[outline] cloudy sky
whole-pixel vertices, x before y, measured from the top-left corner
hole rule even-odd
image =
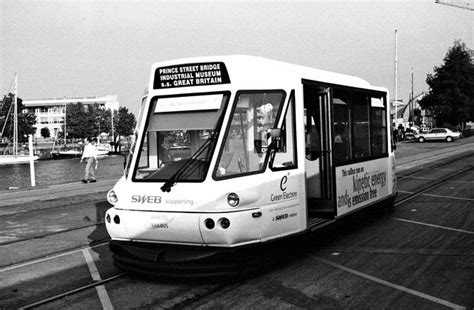
[[[362,77],[374,85],[386,87],[394,93],[395,28],[398,34],[398,96],[407,101],[411,87],[411,72],[413,67],[415,94],[428,90],[425,80],[428,73],[432,73],[434,67],[442,65],[444,56],[455,40],[460,39],[470,48],[474,48],[473,36],[474,11],[423,0],[415,1],[103,1],[48,1],[0,0],[0,88],[2,97],[9,91],[15,74],[18,74],[18,95],[25,99],[117,95],[120,103],[136,114],[137,107],[148,81],[151,64],[158,61],[187,57],[229,54],[250,54]],[[474,0],[463,0],[472,7]]]

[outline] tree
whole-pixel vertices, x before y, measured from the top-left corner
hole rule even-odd
[[[136,120],[134,114],[129,112],[127,108],[125,107],[120,107],[118,111],[119,112],[115,112],[114,117],[114,128],[116,133],[122,136],[128,136],[132,134],[136,124]]]
[[[87,124],[87,114],[84,106],[80,101],[76,104],[71,104],[67,105],[66,110],[66,126],[67,136],[73,138],[83,138],[90,135],[90,131]],[[64,134],[61,135],[64,136]]]
[[[43,127],[40,132],[42,137],[45,138],[45,139],[50,137],[50,131],[48,127]]]
[[[434,74],[428,74],[426,81],[430,88],[428,94],[419,102],[422,109],[429,109],[436,117],[438,123],[448,122],[454,125],[460,124],[463,129],[467,120],[474,120],[474,65],[470,55],[470,50],[459,40],[454,42],[454,46],[448,51],[444,59],[444,64],[439,67],[434,67]]]
[[[111,117],[112,113],[110,109],[101,109],[98,105],[94,107],[96,112],[97,126],[97,131],[99,134],[105,132],[106,132],[110,133],[112,128],[112,122]]]
[[[136,124],[135,116],[131,113],[130,113],[126,107],[120,107],[118,111],[114,111],[114,127],[115,135],[122,136],[129,136],[132,134]],[[114,139],[114,151],[120,151],[121,146],[120,145],[120,141],[117,145],[115,142],[117,137],[113,137]]]
[[[17,98],[18,124],[18,140],[21,142],[27,141],[28,134],[34,134],[36,130],[34,126],[36,123],[36,115],[33,113],[24,113],[20,112],[24,109],[21,98]],[[0,119],[0,128],[4,129],[5,122],[7,123],[3,132],[3,136],[7,137],[11,139],[13,138],[14,115],[12,103],[14,102],[14,94],[10,93],[7,97],[6,94],[3,99],[3,104],[1,108],[0,115],[2,116]]]

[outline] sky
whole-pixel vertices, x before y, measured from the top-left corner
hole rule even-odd
[[[14,74],[18,74],[18,97],[25,99],[80,97],[117,95],[120,105],[128,108],[130,112],[137,114],[140,100],[148,83],[151,66],[154,62],[198,56],[242,54],[260,56],[287,62],[361,77],[371,84],[388,88],[393,95],[395,91],[395,29],[397,29],[398,97],[408,102],[413,74],[414,95],[428,91],[426,76],[443,63],[443,59],[455,40],[462,40],[470,49],[474,49],[474,11],[423,0],[413,1],[177,1],[88,1],[0,0],[0,97],[10,92]],[[461,0],[474,8],[474,0]]]

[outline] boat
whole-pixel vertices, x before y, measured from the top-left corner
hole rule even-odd
[[[30,156],[28,155],[24,155],[21,154],[17,155],[0,155],[0,165],[18,164],[22,164],[29,163],[30,161]],[[39,159],[39,157],[35,155],[34,157],[33,155],[33,160],[35,160],[35,161]]]
[[[39,159],[39,156],[34,155],[30,156],[29,154],[25,154],[18,151],[18,114],[17,91],[17,76],[15,73],[14,94],[14,101],[12,102],[14,111],[14,128],[13,137],[12,154],[6,154],[8,150],[8,145],[5,150],[3,155],[0,155],[0,165],[18,164],[27,163],[33,160],[34,161]],[[10,108],[3,128],[1,134],[3,137],[3,132],[7,121],[11,111],[11,108]]]
[[[53,159],[57,159],[70,158],[79,157],[82,155],[82,151],[77,149],[71,149],[67,150],[61,150],[54,152],[51,153],[51,155]]]
[[[97,157],[98,156],[103,157],[108,156],[111,151],[111,147],[110,144],[101,143],[97,143],[96,146]]]

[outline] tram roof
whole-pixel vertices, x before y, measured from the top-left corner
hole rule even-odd
[[[223,55],[219,56],[211,56],[177,59],[153,63],[151,75],[153,81],[155,71],[160,68],[179,65],[223,62],[227,68],[231,81],[235,80],[235,77],[240,77],[238,82],[244,75],[246,80],[250,83],[255,81],[282,80],[306,79],[329,84],[336,84],[359,88],[363,88],[381,91],[387,91],[382,87],[377,87],[372,85],[364,79],[354,76],[308,67],[257,56],[241,55]]]

